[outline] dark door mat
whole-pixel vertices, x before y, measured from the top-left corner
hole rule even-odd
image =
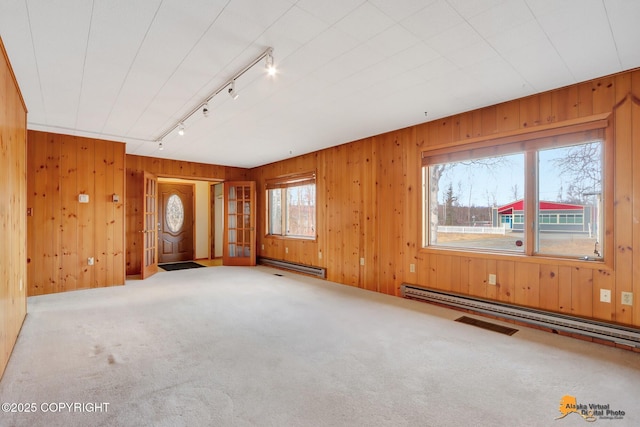
[[[507,327],[476,319],[465,316],[462,316],[454,321],[467,324],[508,335],[512,335],[519,330]]]
[[[181,270],[194,268],[198,268],[205,267],[204,265],[189,261],[189,262],[166,263],[157,265],[164,270],[169,271]]]

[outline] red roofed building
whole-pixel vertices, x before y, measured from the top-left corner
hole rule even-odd
[[[593,227],[592,206],[544,201],[539,201],[539,223],[540,231],[557,232],[589,232],[589,229]],[[517,231],[522,231],[524,227],[524,201],[521,199],[505,205],[493,208],[492,217],[492,222],[494,227],[503,227]]]

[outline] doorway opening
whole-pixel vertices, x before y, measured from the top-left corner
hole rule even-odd
[[[158,262],[196,261],[206,265],[216,265],[221,264],[222,243],[217,244],[218,236],[222,236],[223,219],[222,210],[222,202],[215,199],[215,187],[222,187],[221,182],[214,182],[164,177],[158,177]]]

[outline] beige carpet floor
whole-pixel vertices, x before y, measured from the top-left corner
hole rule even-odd
[[[609,405],[610,411],[625,411],[619,419],[596,418],[595,425],[617,426],[640,426],[640,354],[521,327],[512,337],[454,321],[461,313],[415,301],[404,300],[267,268],[218,267],[159,273],[144,281],[129,281],[123,286],[28,298],[29,313],[0,386],[0,426],[538,426],[584,426],[586,421],[576,412],[558,420],[560,400],[566,395],[574,397],[579,405]]]

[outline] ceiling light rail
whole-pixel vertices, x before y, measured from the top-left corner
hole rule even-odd
[[[182,136],[185,132],[184,127],[184,123],[195,114],[201,111],[204,116],[208,117],[210,113],[209,104],[215,96],[227,89],[230,96],[234,99],[238,99],[238,93],[235,87],[235,81],[264,59],[267,72],[271,76],[275,75],[275,68],[273,56],[273,47],[268,47],[258,56],[217,89],[211,93],[196,107],[190,111],[169,128],[155,140],[162,148],[162,140],[177,129]]]

